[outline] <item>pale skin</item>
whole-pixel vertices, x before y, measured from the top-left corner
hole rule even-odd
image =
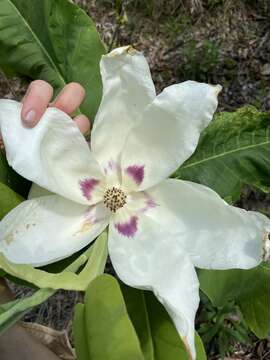
[[[25,95],[22,100],[23,105],[21,115],[22,121],[25,126],[31,128],[35,126],[39,122],[47,107],[52,106],[61,110],[71,116],[74,111],[80,106],[84,99],[85,95],[85,90],[79,83],[73,82],[67,84],[52,102],[53,94],[53,89],[51,85],[45,81],[41,80],[36,80],[31,82]],[[90,130],[90,120],[85,115],[81,114],[72,118],[82,133],[84,134]],[[0,146],[3,146],[0,133]]]

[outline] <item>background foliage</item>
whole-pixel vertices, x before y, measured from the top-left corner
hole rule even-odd
[[[269,22],[269,2],[260,0],[254,5],[253,1],[197,0],[164,2],[163,0],[145,2],[138,0],[121,1],[102,0],[98,1],[76,1],[95,18],[104,41],[109,48],[123,44],[132,43],[146,52],[158,90],[170,84],[190,78],[200,81],[221,82],[224,86],[220,110],[233,110],[242,105],[249,103],[258,107],[245,107],[233,113],[223,112],[217,115],[215,120],[202,135],[198,149],[190,159],[173,175],[205,184],[214,189],[230,203],[241,199],[241,205],[254,208],[258,206],[268,213],[268,202],[254,204],[254,199],[266,199],[258,190],[267,193],[269,189],[269,112],[269,95],[267,91],[270,73]],[[99,58],[105,50],[92,22],[84,12],[65,0],[43,0],[39,2],[11,0],[0,0],[0,40],[1,50],[0,65],[6,76],[17,75],[24,79],[22,84],[19,80],[10,81],[3,75],[0,91],[9,97],[18,97],[24,91],[23,83],[31,78],[42,78],[51,82],[57,91],[68,81],[80,81],[87,89],[87,98],[80,110],[93,118],[100,98],[101,88],[98,67]],[[160,337],[170,336],[171,343],[180,344],[180,340],[164,309],[150,294],[120,286],[108,275],[89,282],[101,272],[104,263],[91,264],[91,253],[98,251],[106,256],[100,240],[94,249],[88,249],[77,258],[70,260],[71,272],[53,275],[53,268],[44,269],[47,273],[28,268],[14,268],[2,259],[1,268],[7,272],[10,279],[27,281],[27,285],[43,287],[25,300],[7,304],[0,309],[0,328],[3,330],[35,306],[56,292],[58,288],[74,289],[74,280],[81,279],[80,286],[86,287],[90,282],[84,305],[77,305],[74,324],[76,347],[83,352],[78,355],[80,360],[92,349],[113,355],[112,348],[115,340],[113,336],[107,339],[108,343],[101,344],[97,331],[108,333],[107,323],[101,321],[99,330],[89,327],[93,303],[100,305],[99,311],[115,319],[116,314],[123,314],[125,326],[116,321],[113,325],[123,327],[130,333],[127,347],[122,348],[122,353],[133,351],[134,359],[162,359],[170,354],[172,360],[184,357],[184,348],[173,346],[167,347],[159,341]],[[252,337],[250,330],[263,339],[270,333],[269,302],[269,263],[249,271],[199,271],[202,292],[202,306],[198,314],[197,327],[207,347],[209,358],[216,353],[229,354],[236,342],[248,343]],[[0,154],[0,171],[1,217],[23,199],[19,196],[27,193],[27,183],[16,176],[6,165],[4,153]],[[85,334],[91,334],[92,343],[87,347],[82,346],[81,340]],[[113,295],[115,307],[106,305],[106,291]],[[201,360],[205,358],[199,339],[197,345]],[[243,193],[243,187],[247,185],[256,188],[255,192],[250,190]],[[89,268],[94,275],[83,283]],[[245,346],[243,351],[255,352],[257,348]],[[52,278],[60,280],[54,283],[54,289],[48,288]],[[142,300],[148,304],[146,313],[142,311]],[[151,334],[146,331],[149,321],[152,328]],[[252,199],[243,197],[245,193],[252,194]],[[59,264],[58,271],[66,266]],[[154,309],[157,316],[150,316]],[[95,359],[98,352],[90,355]],[[122,330],[122,337],[128,335]],[[109,265],[107,271],[112,271]]]

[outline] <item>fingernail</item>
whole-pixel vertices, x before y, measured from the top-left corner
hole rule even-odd
[[[36,116],[36,111],[34,110],[30,110],[25,116],[23,119],[23,120],[25,123],[25,124],[30,126],[35,124]]]

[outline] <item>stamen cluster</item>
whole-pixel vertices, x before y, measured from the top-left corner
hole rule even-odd
[[[126,200],[127,196],[126,195],[121,189],[114,187],[107,189],[104,195],[104,202],[105,206],[113,212],[115,212],[120,208],[121,208],[126,204]]]

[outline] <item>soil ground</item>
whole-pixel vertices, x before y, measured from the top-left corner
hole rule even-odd
[[[76,2],[88,12],[96,23],[104,42],[109,49],[117,46],[131,44],[145,53],[150,65],[154,81],[159,92],[166,86],[189,79],[221,84],[223,88],[220,98],[219,110],[231,111],[246,104],[252,104],[262,111],[270,110],[270,0],[265,0],[168,0],[150,0],[146,1],[136,0],[117,1],[109,0],[76,0]],[[60,329],[71,329],[73,305],[82,298],[80,293],[59,291],[56,295],[27,315],[25,320],[39,322]],[[227,356],[226,360],[249,359],[270,359],[270,341],[254,339],[245,345],[234,344],[231,352]],[[27,84],[23,83],[18,79],[7,79],[0,74],[0,97],[7,97],[19,99],[23,96]],[[267,196],[245,188],[241,202],[241,206],[252,209],[270,208]],[[25,296],[29,290],[12,285],[17,297]],[[216,360],[221,357],[214,352],[208,359]]]

